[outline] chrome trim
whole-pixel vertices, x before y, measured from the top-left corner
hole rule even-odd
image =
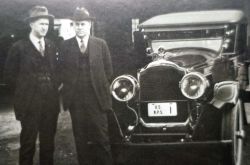
[[[181,67],[174,63],[170,61],[168,61],[164,59],[159,59],[161,60],[157,60],[150,63],[140,70],[139,73],[143,72],[147,69],[152,67],[161,66],[169,66],[174,67],[179,70],[182,71],[184,71],[186,75],[187,72],[185,68]],[[140,74],[139,75],[140,77]]]
[[[185,122],[181,123],[183,122],[175,123],[146,123],[140,116],[140,122],[144,127],[149,128],[161,128],[165,127],[167,128],[172,127],[170,128],[177,127],[183,127],[187,126],[189,122],[189,117]]]
[[[140,85],[140,81],[141,73],[145,71],[149,68],[157,66],[170,66],[176,68],[176,69],[184,72],[184,76],[185,75],[188,73],[188,69],[181,67],[174,63],[173,62],[162,59],[159,60],[155,61],[154,61],[150,63],[143,68],[138,71],[137,74],[138,85],[139,93],[138,91],[139,99],[139,103],[141,100],[141,96]],[[140,110],[139,112],[139,117],[140,115]]]
[[[126,105],[127,108],[134,113],[135,117],[135,119],[134,124],[130,125],[127,127],[127,131],[132,132],[133,132],[136,127],[137,126],[139,122],[139,118],[137,113],[135,109],[128,105],[130,104],[127,102]]]
[[[200,38],[191,38],[177,39],[167,39],[161,40],[159,39],[157,40],[158,39],[154,40],[151,41],[157,41],[155,42],[162,41],[168,42],[173,41],[195,41],[193,40],[197,41],[206,40],[204,39],[211,40],[216,40],[221,39],[222,41],[223,37],[224,36],[220,36],[218,37],[214,37]]]
[[[163,59],[159,59],[161,60],[157,60],[150,63],[146,66],[137,72],[137,78],[139,86],[140,86],[140,79],[141,73],[145,71],[149,68],[159,66],[168,66],[176,68],[178,70],[183,71],[185,74],[189,71],[185,68],[181,67],[174,63]],[[147,123],[140,117],[139,117],[139,121],[144,127],[149,128],[154,128],[171,127],[183,127],[188,126],[189,121],[189,117],[185,122],[171,123]],[[140,97],[141,92],[139,92],[139,102],[141,97],[141,95]],[[138,116],[140,116],[141,116],[140,111],[139,109],[139,113]]]
[[[117,100],[121,102],[126,102],[132,99],[136,94],[136,92],[138,88],[138,81],[133,76],[129,75],[121,75],[114,79],[110,86],[110,91],[113,97]],[[118,79],[127,79],[133,86],[133,94],[130,98],[126,99],[122,99],[118,97],[115,93],[113,89],[114,84],[118,81],[120,80]]]
[[[180,89],[183,95],[188,98],[191,99],[196,99],[200,98],[204,94],[206,90],[209,86],[210,85],[209,82],[205,76],[205,75],[202,74],[198,72],[191,72],[183,76],[182,80],[179,83]],[[195,97],[190,96],[184,91],[182,87],[184,80],[190,78],[188,77],[193,77],[191,76],[196,76],[200,78],[202,80],[204,87],[202,90],[202,94],[201,94],[197,96],[193,96]]]
[[[238,46],[239,42],[238,44],[237,42],[239,35],[239,24],[237,24],[236,27],[237,28],[233,30],[235,30],[235,34],[234,47],[234,52],[232,53],[236,53],[237,48],[238,50]]]
[[[143,31],[144,33],[153,32],[160,32],[165,31],[163,32],[168,31],[179,31],[194,30],[203,30],[210,29],[208,30],[215,29],[223,29],[224,27],[224,25],[219,25],[215,26],[217,25],[206,26],[202,25],[204,26],[196,25],[198,26],[190,27],[180,27],[176,26],[170,27],[160,27],[162,28],[151,27],[143,29],[142,33]]]

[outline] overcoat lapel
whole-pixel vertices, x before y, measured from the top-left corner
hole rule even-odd
[[[54,63],[53,65],[54,59],[53,60],[54,57],[50,54],[54,52],[50,52],[51,48],[51,46],[45,38],[45,54],[44,52],[45,58],[48,58],[49,59],[49,63],[50,69],[54,70]]]
[[[42,55],[40,53],[35,46],[28,37],[27,39],[27,43],[29,48],[30,48],[35,52],[31,54],[33,54],[37,56],[37,55],[40,56]]]
[[[93,68],[93,66],[96,60],[96,51],[97,47],[96,47],[95,43],[91,37],[90,36],[88,45],[89,47],[89,62],[90,68]]]
[[[73,61],[71,62],[75,62],[75,63],[78,69],[79,67],[79,54],[81,53],[80,50],[79,46],[78,45],[77,40],[74,36],[74,38],[72,38],[72,40],[69,50],[71,50],[70,54],[69,55],[71,59],[68,59]]]

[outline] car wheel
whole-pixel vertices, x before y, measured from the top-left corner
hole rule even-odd
[[[243,149],[244,135],[245,135],[243,119],[242,105],[240,99],[235,106],[231,109],[225,109],[223,113],[222,124],[222,140],[231,140],[230,153],[230,158],[226,157],[227,160],[224,161],[225,165],[241,165],[242,161]]]

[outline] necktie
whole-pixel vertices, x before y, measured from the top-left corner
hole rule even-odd
[[[84,54],[86,50],[86,47],[83,41],[83,39],[81,39],[80,44],[81,42],[80,49],[81,53]]]
[[[39,43],[39,51],[43,57],[44,55],[44,48],[41,41],[37,42]]]

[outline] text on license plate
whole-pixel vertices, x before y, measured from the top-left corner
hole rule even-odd
[[[167,103],[148,103],[148,116],[150,117],[154,117],[171,116],[177,116],[177,106],[176,102],[169,102]]]

